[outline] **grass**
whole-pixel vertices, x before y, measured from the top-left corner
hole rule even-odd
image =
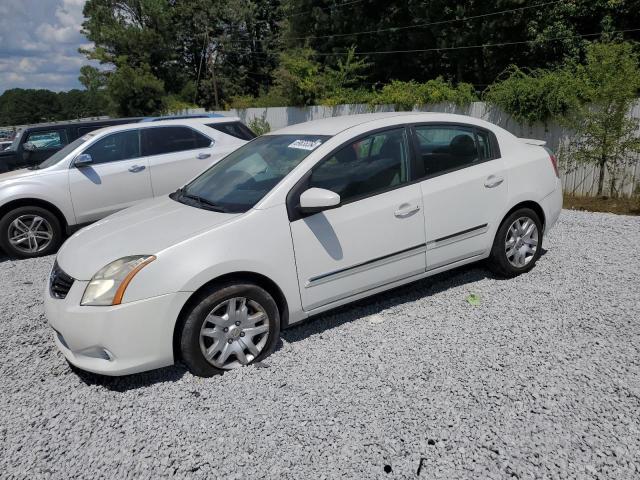
[[[597,212],[604,212],[629,215],[640,215],[640,197],[630,198],[589,197],[577,196],[566,194],[564,196],[563,208],[577,210]]]

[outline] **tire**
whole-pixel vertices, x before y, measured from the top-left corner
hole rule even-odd
[[[9,257],[16,258],[32,258],[44,256],[55,253],[61,245],[63,238],[63,230],[57,217],[51,211],[35,206],[17,207],[3,216],[0,220],[0,246]],[[25,238],[18,243],[14,240],[21,237]],[[21,235],[22,230],[26,233]]]
[[[530,271],[534,266],[541,254],[543,235],[542,223],[537,213],[529,208],[520,208],[507,216],[501,224],[496,234],[488,262],[489,268],[498,275],[507,278],[511,278]]]
[[[194,299],[191,309],[187,311],[182,326],[178,343],[181,359],[195,376],[209,377],[231,369],[261,361],[273,351],[279,338],[280,326],[280,314],[276,303],[272,296],[262,288],[254,284],[241,282],[212,285]],[[205,352],[211,352],[208,360]]]

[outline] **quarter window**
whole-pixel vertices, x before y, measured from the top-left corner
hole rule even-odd
[[[405,183],[408,179],[408,163],[409,159],[406,134],[404,128],[381,132],[356,141],[343,148],[326,160],[313,170],[308,186],[327,189],[339,194],[342,202],[371,195]]]
[[[429,176],[472,165],[490,157],[488,136],[484,136],[484,145],[479,153],[473,129],[471,128],[453,126],[449,127],[433,126],[417,126],[415,129],[420,158],[424,168],[424,175]]]
[[[93,164],[98,164],[136,158],[140,157],[140,152],[138,130],[131,130],[114,133],[106,136],[97,141],[83,152],[92,156]]]
[[[167,126],[142,129],[142,152],[144,156],[153,155],[158,155],[201,148],[206,148],[210,146],[212,141],[211,139],[191,128],[179,126]]]

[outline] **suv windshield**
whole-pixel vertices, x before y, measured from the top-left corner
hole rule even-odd
[[[233,152],[170,197],[174,200],[201,208],[225,212],[244,212],[250,209],[259,201],[305,158],[314,150],[330,137],[326,136],[296,135],[267,135],[256,139]]]
[[[72,151],[82,144],[91,139],[93,135],[88,134],[77,139],[56,152],[51,156],[39,164],[30,168],[35,170],[39,169],[43,169],[52,166],[56,164],[63,159]]]

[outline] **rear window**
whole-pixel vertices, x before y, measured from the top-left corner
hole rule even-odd
[[[251,140],[257,136],[246,126],[240,122],[229,122],[227,123],[211,123],[206,125],[211,128],[221,132],[239,139],[246,140]]]

